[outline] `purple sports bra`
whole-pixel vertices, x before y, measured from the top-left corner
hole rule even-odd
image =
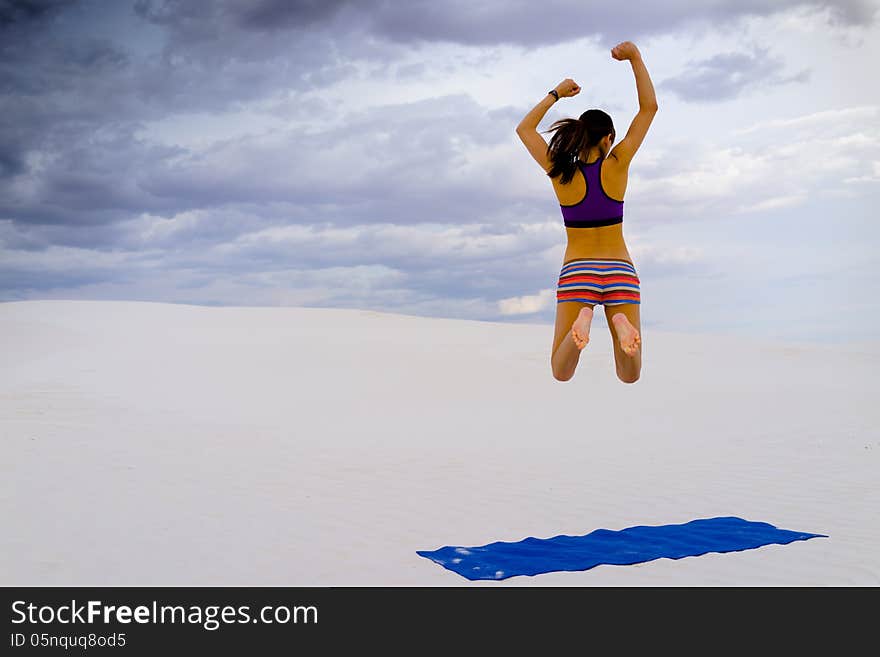
[[[587,164],[578,159],[577,163],[583,174],[586,182],[586,192],[584,198],[575,205],[560,205],[566,227],[579,228],[586,228],[606,226],[622,223],[624,202],[613,199],[608,196],[601,184],[601,162],[605,159],[601,157],[593,162]]]

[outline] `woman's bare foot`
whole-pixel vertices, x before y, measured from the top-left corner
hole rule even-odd
[[[589,306],[584,306],[579,313],[572,325],[571,334],[574,341],[578,349],[582,350],[589,341],[589,337],[590,327],[593,315],[593,309]]]
[[[625,314],[619,312],[612,317],[618,336],[621,349],[628,355],[632,356],[638,351],[641,343],[639,333],[626,316]]]

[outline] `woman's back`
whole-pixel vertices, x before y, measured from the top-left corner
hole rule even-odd
[[[560,176],[551,179],[558,200],[561,206],[572,206],[584,199],[587,193],[586,178],[587,174],[592,173],[590,167],[597,166],[602,190],[609,198],[623,202],[625,195],[628,178],[628,166],[622,166],[613,149],[605,158],[601,153],[596,151],[582,159],[578,158],[578,167],[571,181],[565,185],[560,182]]]
[[[623,219],[623,199],[614,197],[608,193],[607,182],[603,181],[604,174],[611,168],[606,165],[605,158],[600,157],[591,162],[576,161],[577,171],[568,185],[559,184],[558,188],[575,186],[581,199],[571,204],[560,198],[560,205],[565,226],[573,228],[592,228],[622,223]],[[557,198],[561,194],[557,188]]]
[[[569,183],[562,184],[558,177],[551,179],[560,205],[567,236],[566,260],[589,256],[626,259],[631,260],[623,235],[623,202],[627,179],[627,169],[621,166],[613,152],[607,157],[602,157],[600,152],[592,161],[583,162],[578,159],[578,169]]]

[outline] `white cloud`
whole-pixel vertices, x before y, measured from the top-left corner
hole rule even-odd
[[[830,130],[837,132],[841,127],[852,123],[876,121],[880,115],[880,107],[873,105],[844,107],[814,112],[806,114],[760,121],[743,128],[733,129],[730,134],[735,137],[741,137],[763,131],[801,130],[803,135],[809,130],[817,131]]]
[[[370,257],[392,260],[400,258],[427,261],[469,261],[490,263],[498,258],[532,252],[537,244],[544,248],[554,237],[550,230],[526,226],[498,232],[495,227],[481,224],[463,226],[430,224],[405,225],[381,223],[342,227],[328,227],[293,225],[275,226],[240,236],[229,248],[233,250],[267,246],[288,248],[296,247],[298,251],[325,252],[342,255],[348,250],[369,251]]]
[[[631,186],[638,188],[636,204],[647,209],[641,216],[643,221],[668,221],[672,218],[712,217],[805,205],[812,199],[837,195],[842,185],[848,182],[873,180],[876,173],[875,164],[880,158],[880,124],[876,121],[880,108],[872,106],[847,108],[761,122],[729,133],[721,132],[714,137],[667,146],[658,158],[639,165],[640,176],[634,176]]]
[[[750,205],[743,205],[740,210],[742,212],[759,212],[763,211],[796,206],[808,201],[809,197],[805,192],[769,198]]]
[[[805,82],[809,77],[809,71],[805,70],[793,75],[783,73],[784,62],[779,55],[770,55],[768,48],[755,48],[754,52],[746,53],[737,51],[717,53],[706,59],[691,62],[676,76],[660,80],[657,84],[658,91],[668,90],[686,101],[714,103],[730,100],[742,94],[765,86],[785,84],[791,82]]]
[[[556,300],[555,289],[546,289],[541,291],[537,294],[506,298],[498,301],[498,309],[501,314],[506,316],[532,314],[542,311],[548,308],[552,308]]]
[[[645,243],[637,239],[633,241],[629,249],[634,261],[640,268],[647,265],[664,267],[697,264],[703,264],[707,262],[705,248],[697,246],[670,246],[658,244]]]
[[[864,175],[847,178],[843,181],[849,184],[880,182],[880,161],[876,160],[871,163],[871,172]]]

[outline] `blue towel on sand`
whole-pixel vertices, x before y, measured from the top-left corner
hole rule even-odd
[[[770,544],[783,544],[825,535],[779,529],[767,523],[748,521],[734,516],[694,520],[683,524],[656,526],[636,526],[617,531],[598,529],[583,536],[562,535],[547,539],[529,537],[517,542],[497,542],[477,547],[446,546],[432,551],[417,551],[417,553],[470,580],[500,580],[519,575],[534,575],[556,571],[582,571],[601,564],[628,565],[663,558],[677,559],[714,552],[721,553],[751,549]]]

